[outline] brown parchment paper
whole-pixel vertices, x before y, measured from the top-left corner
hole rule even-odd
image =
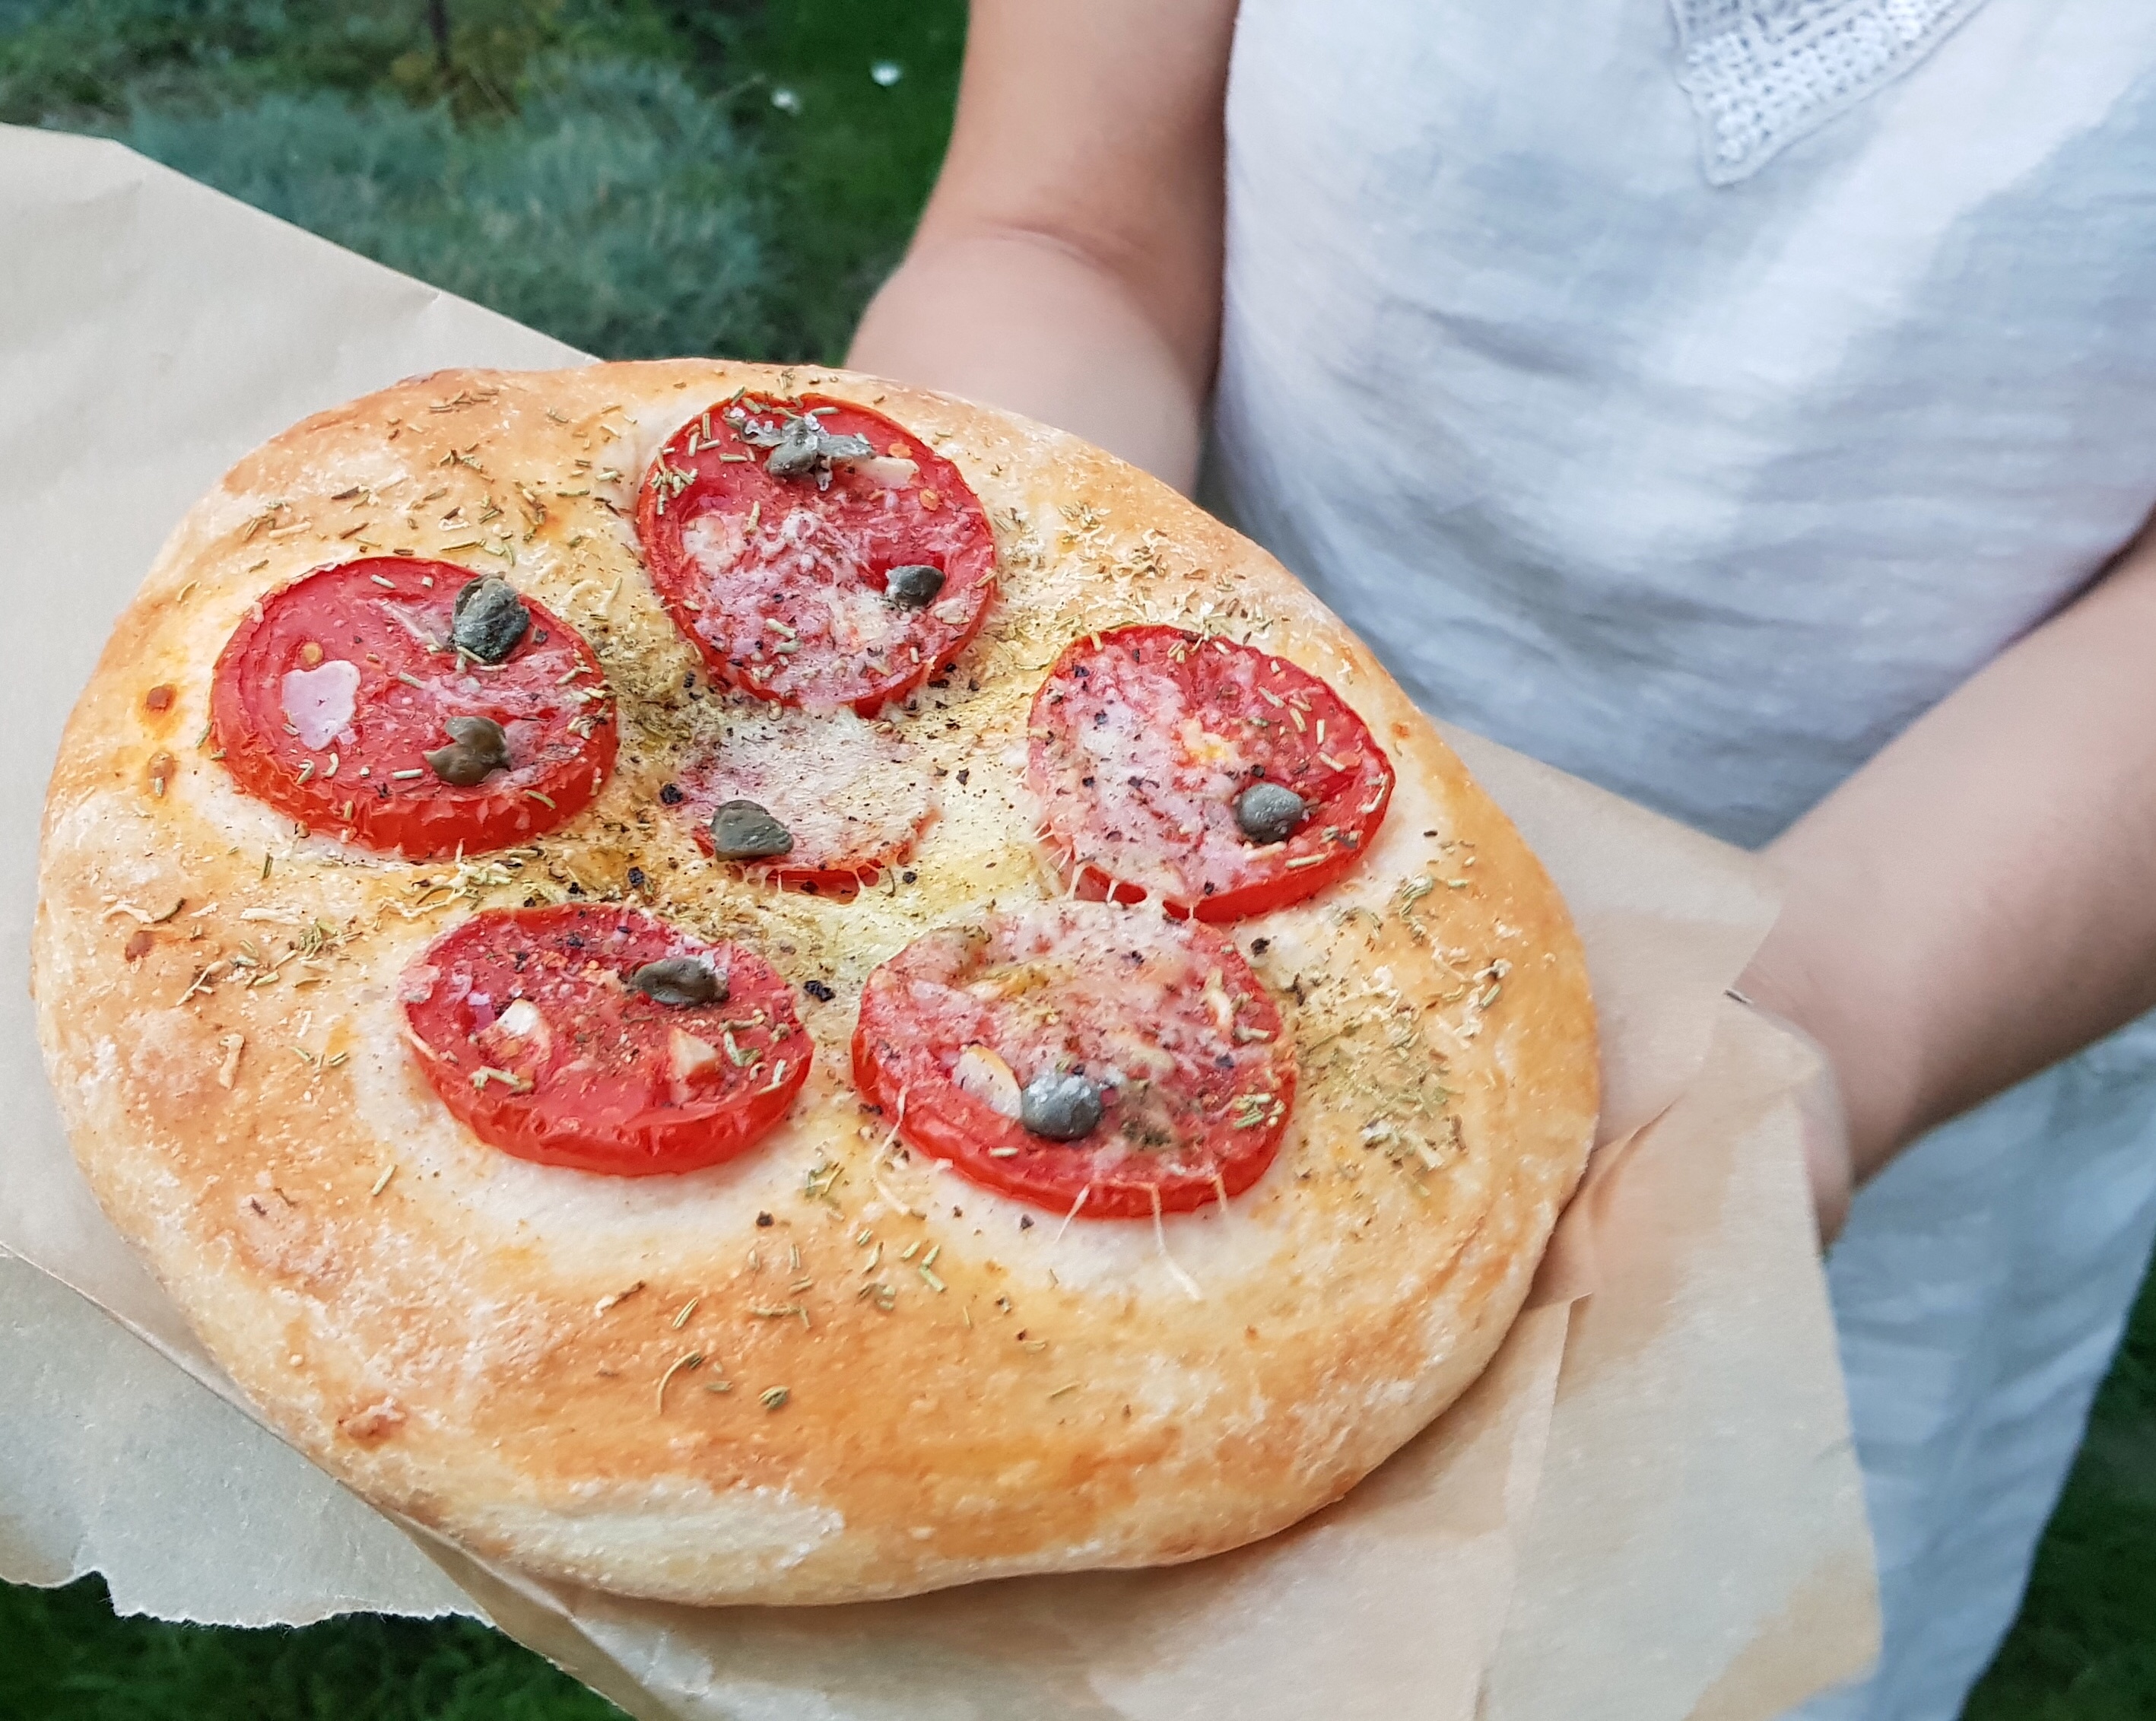
[[[1771,920],[1774,894],[1747,858],[1474,737],[1454,741],[1545,859],[1583,929],[1603,1022],[1608,1105],[1589,1188],[1568,1214],[1531,1307],[1481,1381],[1445,1417],[1340,1504],[1266,1544],[1182,1569],[1013,1581],[892,1603],[818,1610],[680,1610],[567,1590],[485,1564],[366,1508],[263,1430],[89,1199],[56,1124],[22,990],[0,992],[0,1575],[44,1584],[100,1569],[122,1609],[199,1621],[300,1622],[346,1609],[485,1613],[641,1717],[771,1718],[771,1721],[1041,1721],[1383,1715],[1512,1721],[1754,1721],[1864,1663],[1876,1635],[1866,1542],[1788,1099],[1804,1055],[1721,996]],[[0,570],[18,650],[0,690],[0,961],[24,974],[42,788],[66,712],[110,624],[172,523],[236,456],[300,416],[408,374],[451,363],[535,367],[577,362],[560,344],[339,251],[100,142],[0,127]]]

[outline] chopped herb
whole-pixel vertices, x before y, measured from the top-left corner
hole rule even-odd
[[[452,640],[459,652],[490,665],[504,662],[530,629],[530,610],[513,589],[499,575],[485,575],[470,579],[459,592],[453,607]]]
[[[656,1395],[656,1406],[659,1413],[663,1414],[666,1389],[676,1374],[686,1369],[693,1369],[701,1365],[706,1359],[702,1352],[690,1352],[680,1358],[668,1368],[659,1382]]]

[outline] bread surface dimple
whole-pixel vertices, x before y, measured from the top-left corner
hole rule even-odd
[[[419,378],[308,421],[249,455],[182,522],[119,624],[69,727],[49,798],[33,965],[41,1036],[73,1141],[94,1189],[244,1390],[285,1435],[363,1493],[495,1556],[564,1579],[681,1601],[822,1602],[896,1595],[987,1576],[1189,1559],[1265,1535],[1341,1494],[1465,1389],[1500,1342],[1586,1157],[1596,1104],[1592,1005],[1570,922],[1534,857],[1365,650],[1272,560],[1147,476],[1042,426],[860,376],[696,362]],[[904,1154],[848,1079],[853,1007],[867,971],[929,927],[1052,893],[1021,784],[1027,706],[1045,668],[1076,634],[1145,619],[1246,638],[1327,680],[1368,722],[1399,773],[1394,805],[1361,867],[1316,899],[1231,929],[1287,1015],[1301,1061],[1296,1108],[1279,1159],[1228,1211],[1067,1225]],[[997,531],[1002,588],[981,638],[896,723],[935,776],[937,809],[911,861],[851,902],[772,890],[707,861],[658,794],[714,697],[644,578],[629,520],[644,464],[681,422],[741,387],[860,400],[909,427],[963,470]],[[619,702],[620,764],[592,808],[535,845],[454,864],[385,860],[294,826],[234,790],[203,740],[211,669],[229,632],[259,597],[320,564],[372,552],[415,552],[506,574],[589,638]],[[636,901],[707,936],[750,941],[797,986],[816,1067],[788,1122],[742,1160],[680,1178],[616,1180],[522,1163],[477,1143],[434,1101],[403,1041],[396,977],[428,942],[475,907],[570,898]]]

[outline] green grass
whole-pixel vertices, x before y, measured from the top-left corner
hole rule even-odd
[[[672,67],[631,60],[547,58],[525,72],[517,112],[481,124],[459,125],[445,103],[415,107],[389,95],[353,101],[330,94],[272,92],[234,110],[138,112],[116,134],[146,154],[357,251],[503,311],[583,348],[624,358],[755,349],[764,342],[760,289],[764,249],[753,216],[754,155],[738,142],[723,113]]]
[[[178,105],[221,111],[272,91],[363,97],[391,93],[419,103],[446,97],[468,116],[501,116],[514,109],[517,82],[528,62],[552,52],[686,62],[689,58],[663,16],[642,0],[448,0],[454,50],[444,68],[426,30],[424,0],[0,0],[0,121],[95,128],[143,109]]]
[[[448,0],[450,54],[443,59],[417,0],[0,0],[0,121],[101,131],[298,223],[610,357],[705,352],[786,361],[837,359],[866,299],[900,255],[946,145],[964,31],[963,0]]]
[[[2144,1287],[2123,1343],[2095,1404],[2087,1438],[2045,1537],[2020,1616],[1964,1712],[1966,1721],[2134,1721],[2156,1714],[2156,1276]]]
[[[874,3],[874,0],[800,0],[769,8],[758,28],[746,34],[740,65],[759,120],[756,135],[774,165],[776,204],[769,239],[778,268],[771,301],[774,327],[788,356],[838,360],[869,295],[897,263],[938,168],[947,138],[963,40],[963,4]],[[896,81],[880,86],[872,73],[878,65],[897,69]]]
[[[101,1581],[93,1579],[48,1591],[0,1586],[0,1721],[622,1721],[620,1711],[534,1655],[477,1623],[354,1616],[295,1630],[247,1631],[179,1626],[113,1616]]]
[[[0,120],[104,131],[299,223],[608,357],[701,351],[788,360],[837,358],[866,297],[900,254],[946,143],[964,28],[962,0],[453,0],[447,61],[428,33],[422,0],[0,0]],[[0,1586],[0,1721],[583,1721],[618,1713],[514,1644],[475,1624],[353,1618],[288,1632],[187,1628],[115,1616],[93,1578],[55,1591]],[[1968,1710],[1968,1721],[2116,1721],[2156,1715],[2156,1288],[2147,1288],[2042,1550],[2023,1615]]]

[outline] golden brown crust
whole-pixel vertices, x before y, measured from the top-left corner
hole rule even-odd
[[[1500,1342],[1586,1157],[1596,1105],[1593,1018],[1581,954],[1561,901],[1522,841],[1368,654],[1272,560],[1151,479],[1060,434],[957,401],[846,374],[685,362],[420,378],[305,422],[244,460],[182,525],[120,623],[68,729],[48,800],[33,972],[41,1035],[75,1148],[96,1193],[239,1383],[279,1430],[356,1489],[491,1555],[576,1582],[680,1601],[821,1602],[901,1594],[989,1575],[1179,1561],[1265,1536],[1340,1495],[1458,1395]],[[1301,1092],[1279,1162],[1226,1212],[1065,1226],[896,1153],[846,1077],[853,1006],[866,971],[931,925],[1051,890],[1018,800],[1025,709],[1041,670],[1074,634],[1143,619],[1250,638],[1331,681],[1393,754],[1399,789],[1364,866],[1314,902],[1234,928],[1296,1025]],[[959,464],[991,514],[1004,586],[983,636],[902,727],[949,776],[911,877],[845,904],[752,886],[705,861],[654,804],[703,690],[641,573],[628,518],[644,462],[691,414],[742,385],[875,403]],[[201,740],[216,654],[251,603],[312,566],[379,548],[499,568],[587,632],[622,703],[621,767],[593,809],[534,848],[456,867],[362,856],[239,795]],[[515,1162],[468,1138],[435,1103],[401,1044],[393,979],[413,952],[476,903],[624,894],[634,862],[649,904],[707,934],[752,939],[793,981],[827,984],[833,1001],[802,1000],[818,1066],[789,1123],[741,1162],[682,1178],[613,1180]]]

